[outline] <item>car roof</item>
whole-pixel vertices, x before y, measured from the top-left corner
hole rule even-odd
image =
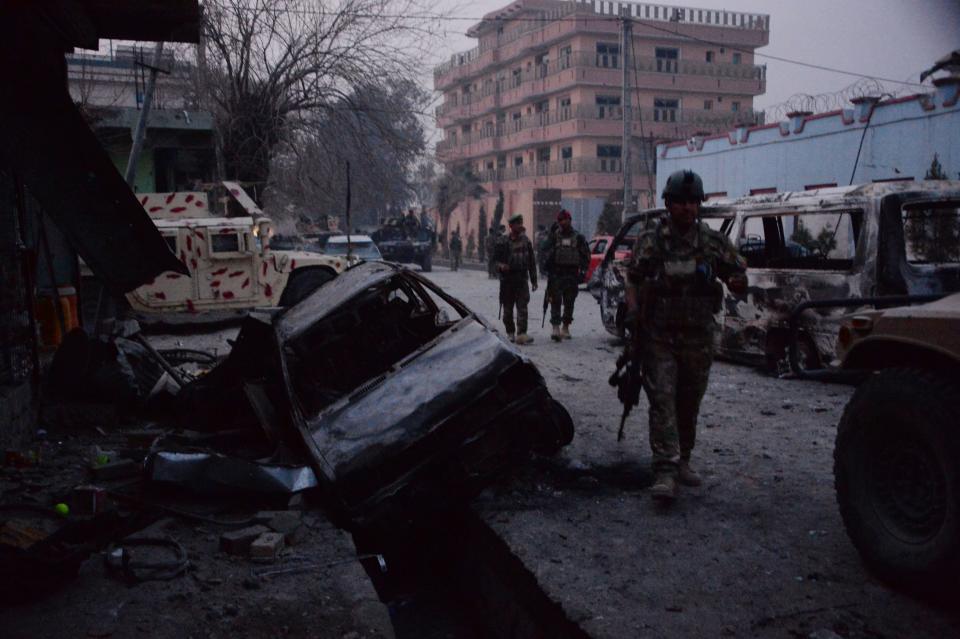
[[[367,235],[357,235],[351,234],[348,240],[352,243],[359,242],[373,242],[372,238]],[[348,236],[344,235],[335,235],[337,236],[332,236],[326,241],[329,243],[347,243],[348,239]]]

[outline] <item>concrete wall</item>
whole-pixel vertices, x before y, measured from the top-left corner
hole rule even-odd
[[[751,190],[773,188],[779,191],[803,190],[810,186],[859,184],[882,180],[922,179],[936,154],[947,175],[956,180],[960,175],[960,105],[958,101],[959,77],[938,81],[939,87],[934,93],[878,102],[864,101],[840,111],[810,115],[797,114],[785,122],[733,131],[726,135],[658,146],[657,193],[661,192],[668,176],[676,170],[691,169],[702,176],[706,193],[725,193],[732,197],[750,194]],[[856,156],[862,140],[859,161]]]

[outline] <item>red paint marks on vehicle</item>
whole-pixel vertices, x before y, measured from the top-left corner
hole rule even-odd
[[[196,270],[198,265],[197,261],[195,258],[191,258],[190,261],[191,266],[193,270]]]
[[[198,257],[202,257],[202,252],[201,247],[198,243],[197,249],[197,253]]]
[[[166,297],[165,293],[161,292],[157,292],[153,294],[156,299],[164,300],[167,298]]]
[[[340,262],[336,262],[335,265],[335,267],[339,269],[341,267],[341,263]]]
[[[265,287],[264,292],[267,297],[272,297],[272,288],[270,284],[267,284]]]
[[[195,203],[196,206],[202,208],[204,207],[204,205],[203,201],[198,199]]]
[[[149,199],[149,196],[144,196],[141,200],[141,205],[144,206],[145,206]]]
[[[194,234],[199,237],[199,238],[204,239],[204,235],[200,230],[194,229],[193,230]]]
[[[233,299],[234,297],[234,293],[230,291],[224,291],[222,295],[224,299]]]
[[[164,208],[161,206],[154,206],[149,209],[149,212],[156,212],[161,210]]]
[[[194,200],[194,195],[192,194],[188,194],[185,198],[185,202],[188,203],[189,203]]]
[[[245,273],[241,270],[240,270],[229,273],[229,277],[232,278],[237,277],[242,275]]]
[[[218,280],[213,280],[210,284],[211,289],[212,288],[216,288],[220,286],[222,281]]]
[[[227,266],[217,270],[212,273],[213,276],[220,276],[226,273],[228,269],[227,270]]]
[[[296,268],[296,261],[297,260],[293,259],[291,261],[291,270],[297,269]]]
[[[239,191],[236,189],[231,189],[230,192],[232,195],[237,196],[239,195]]]
[[[187,235],[186,240],[186,245],[187,251],[191,251],[193,250],[192,237]]]
[[[230,234],[235,232],[235,230],[230,228],[220,229],[220,234]]]
[[[180,253],[180,261],[186,263],[186,255],[184,250],[181,250]]]
[[[250,278],[249,277],[245,279],[241,286],[241,289],[247,288],[249,286],[250,282]]]
[[[169,210],[173,213],[178,213],[182,212],[186,210],[186,207],[182,206],[178,206],[180,207],[173,207],[173,208]]]
[[[187,298],[186,303],[187,308],[190,313],[196,313],[196,309],[194,304],[192,300],[188,299]]]
[[[262,265],[262,275],[265,276],[267,272],[268,266],[267,262],[263,262]]]
[[[170,204],[175,197],[177,193],[171,193],[166,197],[165,202],[166,204]]]
[[[170,274],[166,274],[166,278],[172,280],[179,279],[181,275],[174,273]]]

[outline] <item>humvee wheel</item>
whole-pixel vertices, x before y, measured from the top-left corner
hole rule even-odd
[[[282,307],[289,307],[295,305],[304,299],[323,284],[333,279],[336,275],[332,270],[322,267],[308,267],[296,270],[292,273],[280,297],[278,304]]]
[[[872,376],[855,391],[840,420],[834,454],[835,487],[840,512],[849,536],[867,564],[884,577],[913,589],[938,590],[957,584],[960,564],[960,429],[956,426],[960,407],[956,388],[944,378],[922,370],[888,369]]]

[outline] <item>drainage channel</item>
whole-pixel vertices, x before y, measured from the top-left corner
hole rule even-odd
[[[576,624],[567,618],[562,608],[545,594],[533,576],[510,550],[504,541],[471,510],[463,509],[418,522],[399,535],[394,529],[354,532],[354,542],[360,555],[381,554],[387,563],[385,572],[375,560],[362,561],[380,597],[389,607],[397,639],[432,639],[440,637],[518,639],[550,637],[560,639],[587,639],[588,635]]]

